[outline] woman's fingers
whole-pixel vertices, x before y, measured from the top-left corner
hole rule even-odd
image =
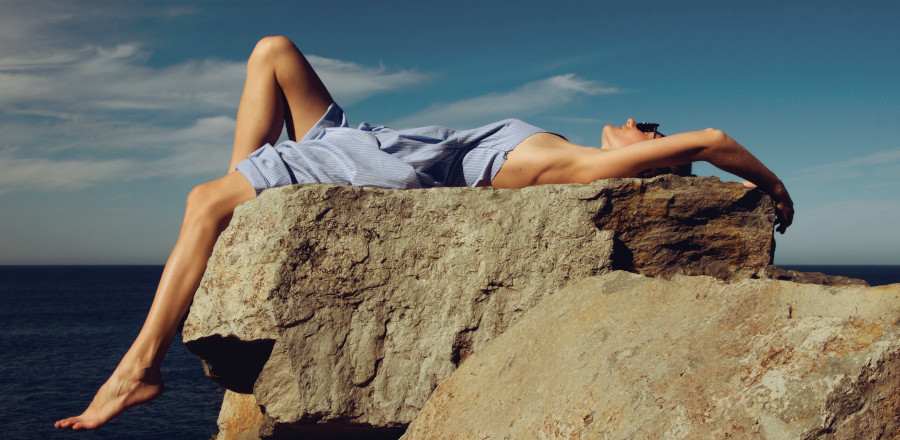
[[[794,212],[792,200],[788,197],[786,200],[776,201],[776,231],[783,234],[792,223]]]

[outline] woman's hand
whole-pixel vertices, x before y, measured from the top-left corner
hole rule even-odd
[[[741,145],[719,130],[708,129],[703,132],[707,137],[706,143],[707,147],[701,154],[703,159],[723,170],[747,179],[747,182],[742,182],[746,187],[757,186],[772,197],[776,210],[776,231],[783,234],[792,223],[794,214],[793,201],[779,178],[760,161]]]
[[[771,195],[774,201],[776,210],[776,231],[783,234],[787,228],[792,224],[794,213],[793,201],[787,191],[781,183],[779,183],[770,195]]]
[[[783,234],[787,227],[791,225],[794,213],[793,204],[792,200],[782,184],[777,187],[781,189],[774,191],[779,193],[779,196],[772,195],[776,210],[776,223],[777,231]],[[757,188],[757,185],[749,181],[742,181],[742,185],[748,188]]]

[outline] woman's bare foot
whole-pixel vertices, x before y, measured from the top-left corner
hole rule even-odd
[[[129,408],[154,400],[163,393],[164,387],[159,368],[144,368],[135,370],[132,374],[121,372],[119,367],[99,390],[87,409],[79,416],[71,417],[57,421],[54,426],[59,429],[95,429],[100,427]]]

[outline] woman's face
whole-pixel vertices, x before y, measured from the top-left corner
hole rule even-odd
[[[606,125],[602,131],[601,140],[601,148],[606,149],[612,149],[619,148],[636,143],[654,138],[654,132],[645,133],[637,129],[637,124],[633,118],[628,118],[625,125],[619,126]]]

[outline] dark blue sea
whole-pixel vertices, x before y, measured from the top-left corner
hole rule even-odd
[[[131,409],[98,431],[59,432],[51,426],[56,419],[80,414],[115,367],[140,329],[150,304],[162,271],[162,266],[0,266],[0,395],[0,439],[180,439],[207,440],[217,431],[216,420],[224,390],[204,376],[199,359],[185,349],[178,334],[162,366],[166,391],[156,402]]]
[[[861,279],[866,281],[872,286],[900,283],[900,265],[777,265],[782,268],[806,272],[821,272],[828,275],[841,275]]]
[[[216,419],[224,391],[204,376],[199,360],[183,347],[179,333],[163,365],[166,393],[157,401],[129,410],[98,431],[73,433],[56,431],[52,426],[54,420],[81,413],[122,356],[139,330],[149,307],[163,266],[0,266],[0,403],[0,437],[12,439],[51,439],[56,438],[101,439],[182,439],[205,440],[217,432]],[[873,285],[900,283],[900,266],[806,266],[784,265],[783,268],[863,278]]]

